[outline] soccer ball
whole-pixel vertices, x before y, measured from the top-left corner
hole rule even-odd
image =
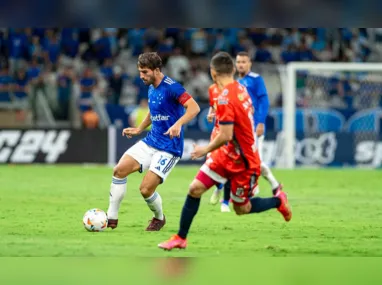
[[[97,208],[96,208],[88,210],[84,215],[83,218],[83,224],[86,230],[92,232],[99,232],[103,231],[107,228],[108,222],[107,214],[102,210]]]

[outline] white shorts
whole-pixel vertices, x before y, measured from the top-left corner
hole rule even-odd
[[[141,166],[140,172],[146,171],[148,169],[162,178],[162,182],[164,182],[172,170],[181,158],[171,154],[154,148],[148,145],[144,141],[139,141],[134,145],[127,150],[124,155],[128,155],[134,158]]]

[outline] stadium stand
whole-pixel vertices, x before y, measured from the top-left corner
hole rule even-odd
[[[163,59],[166,73],[183,84],[196,99],[202,104],[208,101],[207,89],[211,82],[208,70],[208,62],[211,55],[218,51],[227,51],[233,55],[244,50],[248,51],[255,63],[254,67],[264,78],[267,84],[271,107],[281,107],[281,87],[278,66],[293,61],[370,62],[377,62],[382,60],[382,29],[378,28],[331,29],[325,28],[308,29],[256,28],[238,28],[216,29],[210,28],[124,29],[110,28],[104,29],[70,28],[56,29],[26,28],[24,29],[0,29],[0,120],[2,126],[53,126],[82,128],[105,127],[111,123],[121,126],[128,125],[129,116],[147,95],[147,88],[139,79],[136,68],[136,58],[141,52],[153,50],[158,52]],[[343,108],[355,108],[345,95],[340,95],[350,88],[348,83],[327,77],[331,104]],[[302,97],[297,103],[302,107],[307,104]],[[299,90],[311,84],[304,80]],[[322,102],[328,102],[323,97]]]

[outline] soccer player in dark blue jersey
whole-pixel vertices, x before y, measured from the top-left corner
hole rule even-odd
[[[269,107],[269,102],[266,87],[262,76],[251,71],[251,60],[247,52],[239,52],[236,57],[236,69],[239,76],[237,80],[241,85],[245,86],[252,100],[255,111],[254,117],[257,139],[257,145],[261,160],[263,157],[263,145],[266,128],[265,123]],[[261,166],[261,175],[270,183],[273,193],[276,193],[281,186],[272,173],[269,167],[262,161]]]
[[[162,61],[156,52],[142,53],[138,58],[138,68],[142,81],[149,86],[148,94],[149,112],[143,122],[136,128],[125,128],[122,134],[130,138],[140,134],[151,124],[151,129],[147,136],[128,149],[114,168],[110,190],[109,207],[107,213],[109,221],[108,226],[114,229],[118,224],[118,212],[126,191],[127,178],[130,173],[147,171],[140,186],[140,192],[154,216],[146,231],[158,231],[165,225],[166,221],[162,207],[162,199],[156,189],[159,184],[163,183],[182,156],[184,144],[184,132],[182,126],[189,122],[199,113],[200,109],[197,103],[187,92],[181,84],[166,76],[161,71]]]

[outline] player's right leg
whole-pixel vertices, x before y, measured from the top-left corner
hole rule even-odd
[[[117,165],[114,167],[113,172],[112,182],[110,186],[109,206],[107,211],[108,221],[108,227],[115,229],[118,224],[118,214],[121,203],[125,195],[126,191],[127,177],[128,175],[137,171],[140,171],[146,168],[151,158],[152,151],[143,141],[139,141],[125,152],[123,156],[120,159]]]
[[[189,188],[189,192],[182,210],[180,222],[180,227],[178,233],[170,238],[168,241],[163,242],[158,245],[158,247],[167,250],[171,250],[174,248],[179,248],[183,249],[187,247],[187,236],[194,218],[198,211],[200,203],[201,197],[206,191],[215,185],[219,183],[225,184],[227,180],[212,170],[205,163],[200,170],[196,177],[191,184]]]

